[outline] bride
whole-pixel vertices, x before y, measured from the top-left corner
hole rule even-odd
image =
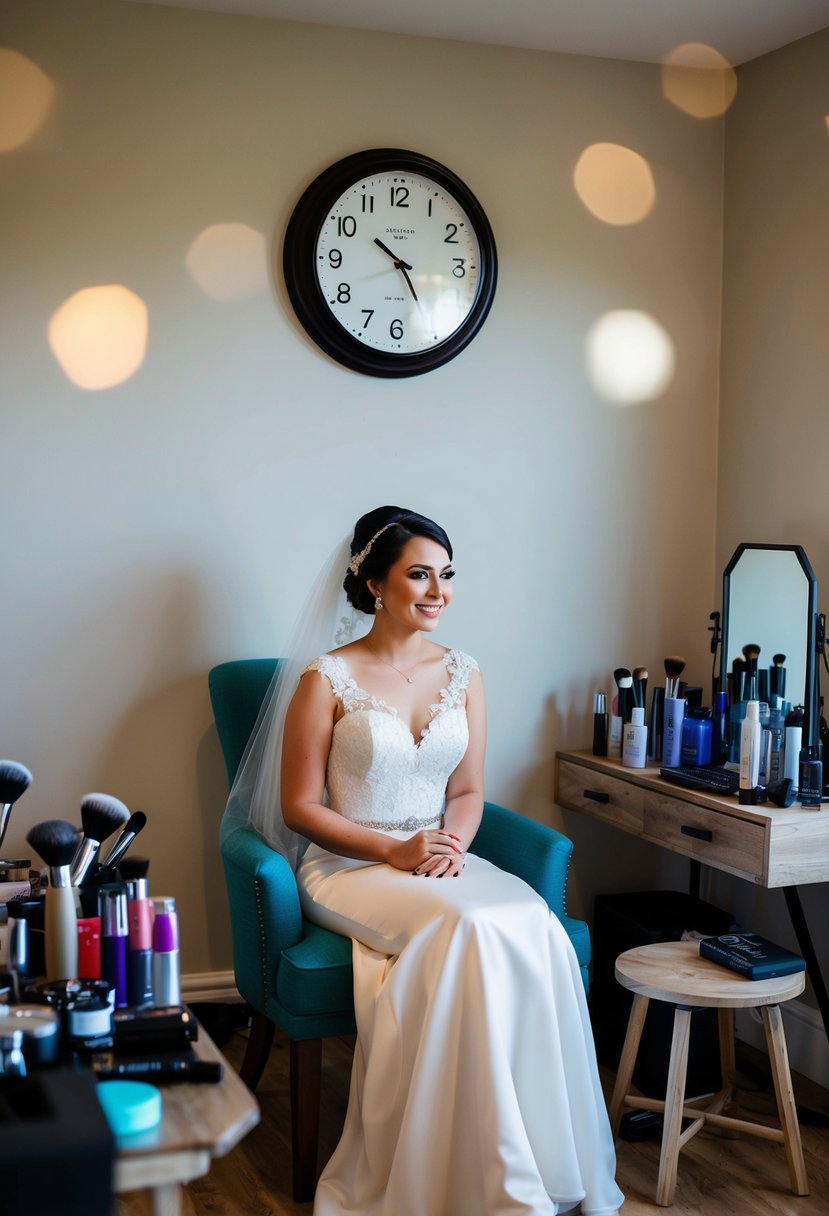
[[[614,1151],[600,1086],[580,973],[569,938],[546,904],[526,883],[468,852],[482,815],[485,709],[482,677],[472,657],[431,640],[452,600],[452,547],[443,529],[421,515],[396,507],[381,507],[356,524],[343,585],[351,607],[373,619],[367,635],[318,656],[276,693],[259,731],[260,745],[243,765],[251,822],[294,862],[305,917],[352,938],[357,1036],[349,1101],[342,1137],[318,1184],[314,1216],[549,1216],[568,1211],[610,1216],[624,1201],[614,1179]]]

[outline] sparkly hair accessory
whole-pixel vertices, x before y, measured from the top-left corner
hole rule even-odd
[[[401,521],[395,520],[385,525],[373,535],[367,544],[363,549],[353,556],[348,566],[349,572],[356,576],[360,567],[365,559],[369,554],[373,545],[383,533]]]

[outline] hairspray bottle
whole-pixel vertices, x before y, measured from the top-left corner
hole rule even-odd
[[[758,797],[761,730],[758,701],[751,699],[746,704],[746,715],[741,728],[739,787],[739,800],[741,804],[756,804]]]
[[[111,984],[115,991],[115,1007],[125,1007],[128,1003],[127,978],[127,901],[125,892],[112,889],[104,889],[99,892],[99,899],[101,914],[101,976]]]
[[[606,693],[602,691],[594,694],[593,732],[592,755],[601,757],[608,756],[608,721]]]
[[[148,882],[146,878],[137,878],[127,881],[128,946],[127,951],[127,985],[129,1006],[137,1007],[154,1004],[152,934],[152,907],[148,895]]]
[[[154,916],[152,937],[153,957],[153,993],[156,1006],[180,1005],[181,1001],[179,948],[178,926],[175,899],[170,896],[153,899]]]

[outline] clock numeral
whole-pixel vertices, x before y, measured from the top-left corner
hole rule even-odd
[[[409,188],[402,186],[390,186],[390,205],[393,206],[409,208]]]
[[[361,198],[362,213],[374,213],[374,196],[363,194]]]
[[[390,335],[393,339],[398,340],[402,339],[404,331],[402,321],[398,319],[394,319],[390,325],[389,330]]]
[[[427,217],[432,217],[432,209],[433,201],[430,197],[427,204]]]
[[[349,283],[339,283],[337,291],[337,302],[342,303],[348,303],[351,299],[351,291]]]
[[[353,237],[356,233],[357,229],[357,224],[356,220],[353,216],[348,215],[337,218],[337,235],[349,238]]]
[[[374,314],[375,310],[371,309],[362,309],[362,313],[365,318],[365,321],[362,327],[365,330],[368,326]]]
[[[466,271],[465,267],[466,259],[457,257],[452,259],[455,264],[452,273],[457,278],[461,278],[466,275]]]
[[[458,230],[458,225],[453,223],[448,223],[446,226],[447,235],[444,239],[444,243],[459,243],[456,239],[455,235]]]
[[[329,252],[329,262],[331,267],[335,269],[339,268],[342,263],[342,254],[340,250],[333,247]]]

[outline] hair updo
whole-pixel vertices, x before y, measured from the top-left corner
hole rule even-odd
[[[392,506],[383,506],[364,515],[357,521],[351,544],[352,558],[359,553],[376,537],[356,573],[347,572],[343,584],[349,603],[356,609],[368,615],[375,614],[375,595],[368,588],[368,581],[382,581],[399,558],[407,542],[414,537],[424,537],[435,541],[444,548],[451,560],[454,553],[446,532],[432,520],[408,509]]]

